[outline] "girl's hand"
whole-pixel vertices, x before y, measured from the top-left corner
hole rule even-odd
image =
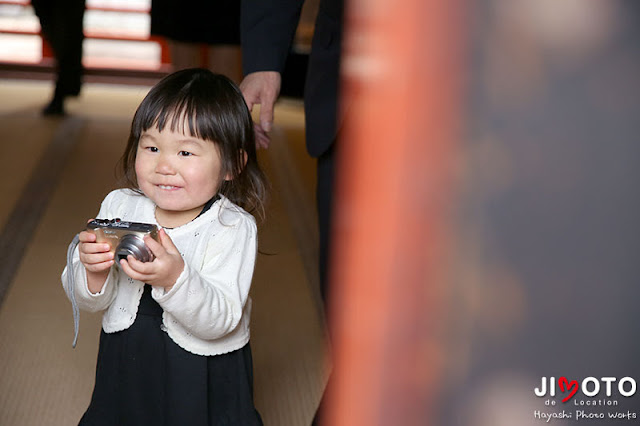
[[[179,251],[175,246],[173,242],[163,229],[158,232],[159,242],[148,236],[145,237],[144,242],[154,255],[155,259],[151,262],[141,262],[129,255],[126,260],[122,259],[120,264],[125,273],[132,278],[157,287],[163,287],[168,291],[171,289],[184,269],[184,261]]]
[[[98,293],[102,288],[109,273],[110,268],[114,263],[114,255],[110,250],[110,246],[105,243],[96,243],[96,234],[86,231],[82,231],[79,235],[79,243],[78,247],[80,260],[87,272],[87,282],[89,289],[92,293]]]
[[[81,262],[89,272],[101,272],[109,269],[114,263],[114,255],[110,252],[110,248],[109,244],[96,242],[96,236],[94,233],[87,231],[82,231],[79,235],[79,256]]]

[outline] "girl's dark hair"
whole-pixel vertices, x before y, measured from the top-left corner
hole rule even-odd
[[[231,175],[232,179],[222,181],[219,192],[241,207],[264,220],[267,181],[257,162],[253,121],[242,94],[237,86],[228,78],[205,69],[196,68],[178,71],[165,77],[152,88],[140,104],[134,116],[126,149],[120,161],[122,176],[124,185],[134,190],[139,191],[135,170],[135,163],[139,139],[144,132],[153,127],[161,131],[167,126],[173,131],[184,133],[188,131],[190,135],[216,144],[220,153],[222,164],[221,176]]]

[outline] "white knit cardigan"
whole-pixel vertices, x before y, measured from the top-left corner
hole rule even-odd
[[[214,355],[226,353],[243,347],[249,340],[250,334],[249,328],[251,305],[249,294],[257,251],[257,232],[254,218],[222,195],[209,210],[189,223],[173,229],[165,229],[185,260],[185,268],[170,291],[165,293],[165,288],[156,287],[152,288],[152,296],[163,309],[163,328],[176,343],[187,351],[201,355]],[[145,283],[130,278],[117,266],[112,267],[101,293],[93,294],[88,289],[85,269],[79,260],[79,255],[77,247],[73,256],[73,269],[75,276],[75,294],[80,309],[95,312],[104,310],[102,326],[105,333],[114,333],[128,328],[134,323]],[[120,218],[124,221],[151,223],[159,226],[155,218],[155,205],[146,197],[124,188],[112,192],[104,199],[97,218],[102,219]],[[68,267],[64,268],[62,275],[63,285],[67,291],[70,281]]]

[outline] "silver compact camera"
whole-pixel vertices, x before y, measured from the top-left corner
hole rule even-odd
[[[148,262],[154,259],[153,254],[144,243],[144,239],[145,235],[149,235],[158,242],[157,226],[151,224],[143,223],[122,221],[120,218],[114,219],[95,219],[88,223],[86,230],[93,232],[97,237],[96,242],[109,244],[118,264],[120,260],[125,259],[130,255],[142,262]]]

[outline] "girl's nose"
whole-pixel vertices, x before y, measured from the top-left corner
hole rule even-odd
[[[170,159],[165,155],[160,155],[156,164],[155,171],[160,174],[173,174],[175,173],[175,169]]]

